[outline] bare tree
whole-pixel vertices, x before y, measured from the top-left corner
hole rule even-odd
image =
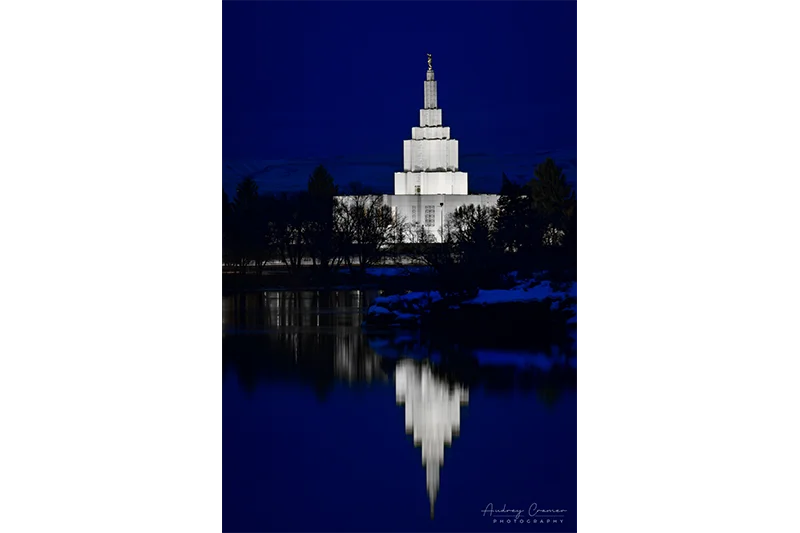
[[[281,259],[291,272],[296,272],[301,266],[305,251],[306,212],[308,204],[305,193],[290,195],[284,193],[276,204],[277,212],[272,223],[272,233]]]
[[[338,200],[335,210],[335,224],[348,264],[352,256],[357,257],[362,272],[369,266],[375,264],[386,255],[391,244],[401,242],[404,238],[404,223],[402,219],[394,217],[391,208],[383,203],[383,197],[379,195],[364,195],[360,196],[351,196]]]

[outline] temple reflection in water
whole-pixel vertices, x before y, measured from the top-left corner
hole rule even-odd
[[[358,381],[388,380],[387,376],[381,367],[381,357],[368,349],[360,335],[352,333],[338,335],[335,340],[334,353],[334,366],[336,376],[350,383]]]
[[[451,445],[453,436],[460,433],[460,406],[468,404],[468,389],[460,384],[452,386],[443,379],[436,377],[428,364],[406,359],[398,362],[395,370],[396,398],[397,405],[405,403],[405,420],[406,434],[413,434],[414,446],[422,446],[422,463],[426,470],[426,485],[430,503],[431,519],[434,515],[434,506],[439,487],[439,469],[443,465],[445,445]]]
[[[309,480],[318,488],[327,515],[348,521],[353,498],[390,497],[407,506],[422,507],[422,477],[416,469],[407,469],[416,452],[407,444],[411,458],[386,457],[382,443],[361,432],[368,423],[371,435],[393,434],[407,442],[399,427],[397,405],[404,405],[404,424],[416,447],[420,447],[432,520],[441,482],[448,497],[438,501],[441,530],[474,530],[474,525],[458,507],[478,487],[449,485],[455,464],[451,454],[449,474],[441,481],[445,449],[460,432],[461,407],[468,404],[469,393],[485,407],[485,390],[493,393],[492,405],[527,410],[542,423],[562,427],[565,401],[568,415],[574,411],[575,368],[560,354],[524,354],[490,346],[455,346],[450,339],[426,337],[410,331],[363,331],[361,325],[366,308],[379,293],[376,289],[329,291],[273,291],[233,294],[223,297],[223,378],[227,416],[224,423],[228,488],[227,515],[237,517],[243,502],[253,501],[245,510],[257,528],[236,527],[232,517],[230,530],[289,531],[305,510],[296,495]],[[573,455],[574,433],[557,431],[546,441],[523,424],[510,448],[496,451],[499,456],[519,450],[521,468],[543,469],[550,480],[574,480]],[[304,440],[307,431],[338,445],[337,461],[329,461]],[[500,472],[487,477],[489,488],[510,487],[520,494],[527,490],[526,480],[506,480]],[[470,444],[492,430],[491,416],[470,420]],[[464,445],[464,465],[477,463],[496,452]],[[557,501],[573,502],[573,485],[548,482]],[[269,506],[294,509],[295,514],[264,513],[267,500],[257,497],[265,486],[269,488]],[[380,483],[387,493],[375,495],[376,467],[397,483]],[[360,521],[345,522],[337,530],[364,530]],[[543,456],[565,459],[541,464],[537,458]],[[417,530],[430,530],[432,524],[417,523]],[[328,433],[332,422],[345,431]],[[324,530],[320,520],[307,530]],[[526,366],[509,365],[524,356]],[[418,519],[418,513],[411,512],[405,523]],[[289,421],[296,431],[284,432]],[[394,384],[396,405],[390,402]]]

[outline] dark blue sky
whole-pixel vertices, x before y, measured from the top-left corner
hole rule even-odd
[[[223,158],[281,158],[402,153],[402,140],[410,138],[412,126],[418,126],[426,69],[426,53],[432,53],[444,126],[449,126],[462,154],[522,153],[540,149],[576,148],[576,2],[409,2],[223,2]]]

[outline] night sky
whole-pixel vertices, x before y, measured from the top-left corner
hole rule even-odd
[[[410,138],[412,126],[418,126],[427,62],[426,53],[431,53],[438,86],[438,104],[462,154],[500,154],[576,148],[576,2],[223,2],[223,158],[256,159],[306,158],[395,153],[402,162],[402,140]]]

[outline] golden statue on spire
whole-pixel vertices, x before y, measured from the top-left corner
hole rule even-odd
[[[429,52],[427,55],[428,69],[429,71],[432,70],[432,56]]]

